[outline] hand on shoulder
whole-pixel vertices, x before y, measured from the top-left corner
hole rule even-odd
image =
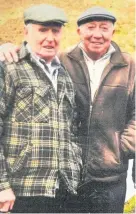
[[[17,52],[19,51],[19,47],[14,44],[10,43],[4,43],[6,44],[2,44],[0,47],[0,61],[2,61],[2,62],[6,60],[9,62],[16,62],[18,61],[18,57]]]

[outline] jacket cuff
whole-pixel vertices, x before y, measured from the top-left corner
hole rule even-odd
[[[10,183],[8,182],[0,182],[0,191],[1,191],[11,188]]]

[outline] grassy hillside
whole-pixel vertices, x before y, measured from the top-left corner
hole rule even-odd
[[[126,203],[124,207],[124,213],[136,213],[136,196],[134,196],[127,202]]]
[[[47,3],[64,8],[67,14],[69,19],[69,23],[67,25],[64,30],[64,34],[62,43],[61,48],[63,49],[74,44],[79,40],[78,36],[76,32],[76,21],[81,12],[92,6],[98,5],[103,6],[110,9],[116,16],[118,20],[116,27],[116,32],[114,36],[114,40],[119,43],[123,51],[127,51],[134,55],[134,36],[135,28],[134,30],[135,25],[134,21],[135,11],[134,5],[136,0],[73,0],[34,0],[0,0],[0,44],[11,41],[19,45],[23,39],[23,24],[22,15],[25,8],[33,4]]]

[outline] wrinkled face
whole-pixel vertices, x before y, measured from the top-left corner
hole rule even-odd
[[[62,34],[62,28],[63,27],[52,24],[49,24],[46,26],[41,25],[37,24],[27,24],[29,25],[25,26],[25,38],[32,50],[35,54],[49,62],[55,57],[58,51]]]
[[[92,21],[88,23],[86,23],[80,26],[77,31],[80,36],[81,40],[83,43],[83,47],[87,54],[94,60],[96,60],[100,58],[106,53],[109,48],[114,31],[114,27],[112,22],[105,20],[107,21]]]

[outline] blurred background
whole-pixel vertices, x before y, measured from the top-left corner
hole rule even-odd
[[[21,44],[23,37],[23,10],[33,4],[48,3],[63,8],[67,14],[69,19],[69,22],[64,29],[64,34],[61,46],[61,49],[65,49],[67,47],[75,44],[79,39],[79,38],[76,32],[76,21],[78,17],[83,11],[92,6],[96,6],[97,5],[105,7],[113,12],[117,18],[116,31],[114,36],[114,40],[119,44],[123,51],[131,53],[133,56],[135,47],[134,48],[135,18],[135,0],[73,0],[33,0],[0,0],[0,44],[11,41],[17,44]]]

